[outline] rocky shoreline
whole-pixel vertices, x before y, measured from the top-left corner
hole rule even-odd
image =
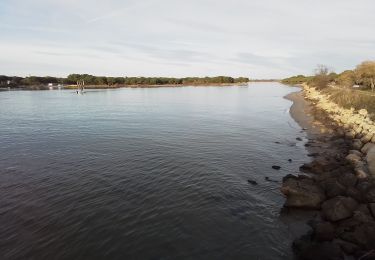
[[[281,192],[287,197],[284,207],[317,210],[316,216],[308,222],[312,230],[307,234],[295,240],[293,244],[293,249],[298,259],[375,259],[375,125],[365,110],[356,111],[341,108],[329,100],[329,98],[313,88],[303,84],[301,92],[292,93],[286,97],[293,102],[290,112],[292,116],[306,132],[308,140],[305,145],[308,151],[312,161],[301,166],[299,175],[288,175],[284,177]]]

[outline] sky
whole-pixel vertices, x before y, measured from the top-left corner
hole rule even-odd
[[[375,2],[371,0],[181,0],[104,0],[100,1],[86,0],[0,0],[0,74],[24,76],[30,75],[47,76],[66,76],[72,73],[84,73],[109,76],[169,76],[173,77],[226,75],[231,76],[246,76],[252,78],[279,78],[299,74],[311,74],[318,64],[324,64],[338,72],[353,68],[363,60],[375,60]]]

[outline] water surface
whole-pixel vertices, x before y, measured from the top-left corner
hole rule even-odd
[[[79,96],[72,90],[50,91],[18,91],[0,92],[0,253],[2,259],[209,259],[290,259],[292,255],[290,247],[294,234],[290,222],[279,212],[284,200],[279,191],[280,183],[265,181],[266,176],[279,182],[285,174],[298,172],[299,164],[307,158],[302,142],[295,141],[297,136],[303,137],[301,130],[288,113],[291,102],[282,97],[296,89],[276,83],[257,83],[241,87],[128,88],[111,90],[93,90]],[[271,170],[272,165],[282,165],[281,171]],[[257,181],[258,185],[254,186],[248,183],[249,179]]]

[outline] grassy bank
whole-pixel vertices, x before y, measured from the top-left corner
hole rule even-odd
[[[348,109],[353,108],[357,110],[366,109],[371,116],[374,121],[375,117],[375,94],[370,91],[364,91],[353,89],[346,88],[329,87],[320,91],[329,96],[329,99],[334,102],[340,106]]]

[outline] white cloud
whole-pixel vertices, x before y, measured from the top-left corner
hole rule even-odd
[[[263,78],[273,78],[302,73],[309,74],[317,63],[322,63],[332,66],[338,71],[353,67],[362,60],[375,58],[375,36],[372,32],[375,27],[375,6],[372,0],[326,0],[285,0],[235,0],[231,1],[213,0],[129,0],[125,1],[115,0],[102,1],[76,0],[3,0],[0,4],[0,74],[25,75],[29,74],[46,75],[64,75],[75,72],[83,72],[101,75],[147,75],[182,76],[227,75]]]

